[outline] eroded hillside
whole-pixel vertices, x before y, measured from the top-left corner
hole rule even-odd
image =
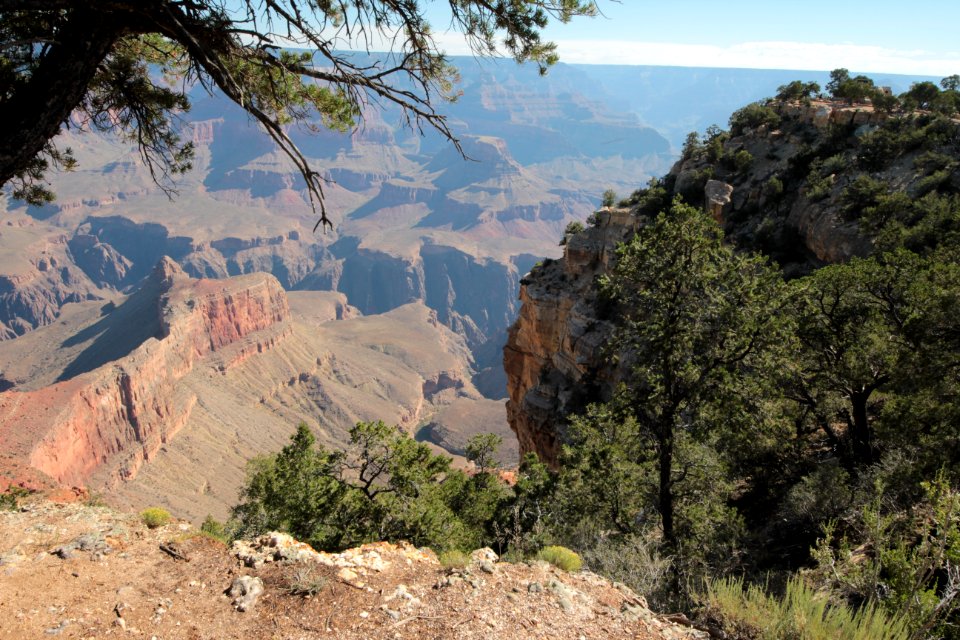
[[[9,389],[0,395],[0,417],[6,482],[28,479],[36,472],[59,484],[88,486],[113,502],[138,506],[161,502],[186,517],[200,519],[210,513],[222,516],[236,500],[247,460],[261,453],[279,449],[300,420],[315,426],[323,442],[336,447],[345,443],[347,430],[359,421],[386,420],[414,433],[431,420],[438,409],[455,402],[473,406],[483,417],[481,430],[506,432],[501,403],[483,399],[471,383],[472,357],[462,338],[440,323],[435,312],[414,302],[381,315],[364,317],[338,293],[285,292],[273,275],[259,273],[216,280],[189,278],[175,262],[164,257],[137,293],[108,302],[77,304],[61,321],[10,342],[2,355]],[[454,432],[468,438],[472,427],[452,426]]]

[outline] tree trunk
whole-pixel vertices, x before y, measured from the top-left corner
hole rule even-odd
[[[87,7],[79,7],[67,11],[63,19],[63,25],[56,33],[56,41],[42,58],[25,86],[15,92],[10,99],[0,105],[0,120],[3,124],[0,134],[0,185],[5,184],[24,170],[58,132],[71,113],[81,102],[98,68],[121,34],[121,29],[103,13]]]
[[[852,412],[852,423],[851,438],[854,455],[859,464],[872,464],[873,460],[873,448],[871,428],[868,421],[867,404],[871,392],[867,391],[855,393],[850,396]]]
[[[675,549],[676,543],[674,527],[674,497],[672,491],[672,471],[674,440],[672,428],[668,426],[664,428],[660,438],[658,462],[659,470],[659,493],[658,497],[664,540],[669,549]]]

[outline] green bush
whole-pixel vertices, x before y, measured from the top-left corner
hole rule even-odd
[[[14,510],[18,509],[20,505],[20,501],[30,493],[30,491],[24,488],[11,485],[6,491],[0,494],[0,510]]]
[[[171,520],[171,514],[165,509],[158,507],[151,507],[144,510],[140,513],[141,520],[147,527],[152,529],[166,525]]]
[[[350,431],[350,442],[345,451],[332,451],[318,445],[309,427],[301,422],[287,447],[277,454],[256,458],[249,464],[247,481],[241,495],[242,502],[232,510],[238,537],[256,536],[271,530],[284,531],[318,549],[336,551],[369,542],[406,540],[415,545],[438,549],[483,547],[494,543],[487,527],[507,492],[493,474],[485,473],[471,477],[450,467],[451,458],[433,454],[428,445],[414,440],[400,428],[379,422],[359,423]]]
[[[571,221],[566,227],[562,238],[559,243],[560,247],[566,245],[569,237],[580,233],[584,231],[585,227],[583,223],[579,221]]]
[[[200,532],[207,537],[226,543],[229,541],[230,536],[225,525],[214,518],[209,514],[202,523]]]
[[[470,560],[469,556],[460,550],[452,549],[441,553],[438,558],[441,566],[447,569],[460,569],[465,567],[469,564]]]
[[[579,571],[582,567],[582,560],[578,554],[571,550],[561,546],[546,546],[537,553],[537,558],[553,565],[565,571],[570,572]]]
[[[785,598],[775,598],[756,585],[745,586],[742,579],[728,578],[708,581],[706,594],[700,596],[706,617],[730,637],[746,640],[905,640],[910,638],[903,620],[890,617],[875,607],[868,606],[856,611],[841,605],[830,604],[826,596],[815,591],[795,576],[788,582]]]
[[[753,156],[746,150],[739,150],[733,157],[733,164],[737,172],[742,173],[746,172],[753,164]]]
[[[763,103],[759,102],[754,102],[734,112],[730,119],[730,131],[733,136],[741,135],[746,129],[753,129],[763,126],[774,128],[780,124],[781,119],[775,110]]]

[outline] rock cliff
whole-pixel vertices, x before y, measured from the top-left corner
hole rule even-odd
[[[9,217],[0,229],[0,341],[12,339],[52,322],[59,316],[63,306],[70,303],[104,298],[104,294],[99,288],[72,259],[68,236],[62,230],[25,217]]]
[[[62,484],[85,484],[95,471],[107,469],[111,484],[133,478],[143,463],[153,457],[159,448],[169,442],[186,423],[198,397],[177,383],[208,354],[247,338],[243,351],[263,352],[289,332],[283,326],[289,315],[287,299],[276,279],[264,273],[221,281],[201,280],[192,282],[174,262],[166,257],[157,264],[145,288],[157,294],[156,318],[140,317],[139,322],[155,322],[158,331],[120,359],[80,373],[45,388],[22,392],[14,389],[0,395],[0,435],[6,451],[18,453],[34,467]],[[104,333],[102,341],[118,340],[115,335]],[[90,349],[107,348],[107,344],[94,345]]]
[[[860,216],[873,192],[900,196],[903,202],[926,194],[954,196],[960,188],[960,172],[952,159],[958,152],[957,124],[922,114],[907,114],[896,119],[868,108],[821,102],[809,104],[771,102],[763,107],[763,124],[748,126],[749,118],[732,117],[731,132],[714,131],[705,140],[689,142],[682,157],[664,178],[635,193],[616,209],[605,209],[595,214],[595,225],[568,239],[563,259],[545,262],[522,280],[519,317],[510,330],[503,357],[509,388],[508,419],[523,452],[533,452],[555,465],[569,415],[581,411],[587,403],[608,400],[621,375],[605,347],[616,322],[597,301],[596,279],[609,269],[617,243],[627,239],[644,220],[659,213],[677,196],[705,209],[723,228],[728,239],[740,249],[763,252],[779,264],[786,278],[800,276],[820,266],[870,254],[876,241],[870,226]],[[922,145],[908,135],[929,126],[937,129],[924,137]]]
[[[611,321],[602,317],[597,304],[596,277],[607,270],[614,259],[617,245],[627,239],[636,228],[638,219],[627,210],[605,209],[596,213],[597,224],[568,239],[563,259],[545,262],[531,271],[521,282],[519,316],[509,331],[504,360],[508,390],[507,414],[511,429],[517,434],[521,454],[534,451],[547,463],[555,465],[563,438],[566,416],[582,409],[587,402],[602,399],[609,391],[616,378],[618,372],[610,369],[603,349],[614,327]]]

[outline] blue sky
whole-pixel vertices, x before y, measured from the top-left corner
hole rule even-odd
[[[960,72],[960,2],[953,0],[872,1],[826,0],[785,1],[781,0],[678,0],[674,2],[643,0],[597,0],[604,15],[549,27],[546,37],[558,43],[561,59],[568,63],[645,64],[830,70],[839,67],[862,71],[943,76]],[[467,53],[459,36],[450,34],[441,37],[446,49],[451,54]],[[438,12],[434,27],[439,30],[447,25]]]

